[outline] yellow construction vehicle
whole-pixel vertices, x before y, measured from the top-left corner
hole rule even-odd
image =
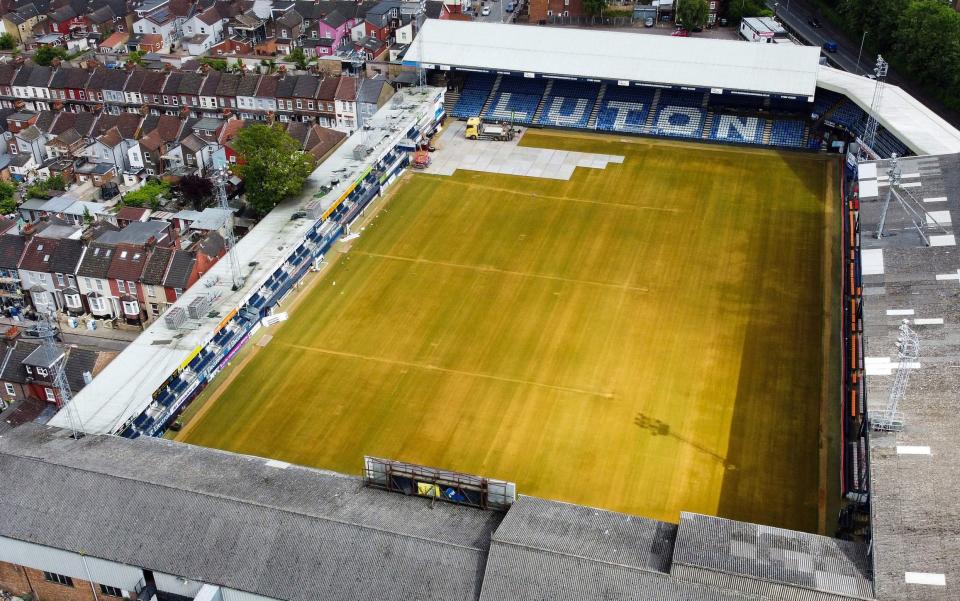
[[[465,138],[473,140],[485,140],[508,141],[513,139],[516,133],[515,129],[511,126],[505,123],[495,124],[485,124],[480,117],[472,117],[467,119],[467,123],[465,133]]]

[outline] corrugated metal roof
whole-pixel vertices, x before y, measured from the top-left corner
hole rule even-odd
[[[427,21],[405,56],[404,64],[420,63],[595,78],[711,88],[718,88],[810,97],[815,93],[819,63],[819,48],[789,44],[758,44],[702,38],[686,38],[608,31],[431,19]]]
[[[825,599],[873,599],[873,591],[865,545],[812,534],[684,512],[678,529],[671,572],[677,576],[727,588],[760,592],[772,590],[770,586],[758,586],[755,582],[776,583],[817,593],[808,598]],[[795,594],[791,598],[804,596]]]

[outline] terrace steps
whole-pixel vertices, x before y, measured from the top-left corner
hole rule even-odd
[[[589,118],[587,128],[590,129],[596,129],[597,122],[602,103],[606,92],[607,83],[603,82],[600,87],[600,89]]]
[[[552,92],[554,80],[549,80],[535,111],[532,123],[539,123],[540,117]]]
[[[655,92],[643,130],[646,134],[652,131],[659,102],[661,95],[661,89],[657,88]]]

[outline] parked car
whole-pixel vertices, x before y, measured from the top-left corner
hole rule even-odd
[[[654,25],[654,19],[651,17],[647,17],[644,22],[644,26],[648,28],[653,27]]]
[[[690,35],[689,31],[686,31],[688,30],[681,28],[677,29],[671,33],[671,36],[676,37],[689,37]]]
[[[827,52],[832,53],[836,53],[838,50],[838,44],[834,41],[827,41],[823,43],[823,49]]]
[[[490,8],[485,6],[484,6],[481,12],[481,15],[484,16],[489,16],[490,14]]]

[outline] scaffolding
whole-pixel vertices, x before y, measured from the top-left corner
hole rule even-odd
[[[918,335],[909,327],[908,320],[903,320],[899,328],[897,347],[899,360],[894,382],[891,389],[887,407],[871,417],[871,426],[874,431],[885,432],[901,432],[904,427],[904,418],[900,407],[904,399],[910,376],[910,371],[915,368],[920,355]]]

